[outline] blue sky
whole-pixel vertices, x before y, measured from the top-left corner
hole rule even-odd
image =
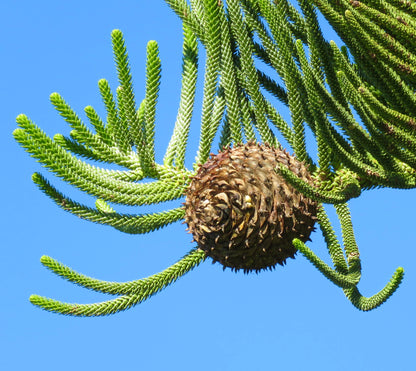
[[[107,227],[83,221],[59,209],[32,184],[31,173],[39,170],[74,199],[91,201],[79,192],[57,180],[24,152],[12,138],[16,115],[25,113],[50,135],[68,132],[68,128],[49,103],[49,95],[57,90],[83,118],[83,108],[90,104],[103,114],[104,110],[99,97],[97,83],[100,78],[107,78],[116,87],[110,38],[112,29],[120,28],[126,37],[137,96],[143,96],[144,69],[146,42],[153,39],[159,42],[163,70],[160,97],[157,109],[156,141],[159,149],[166,147],[174,123],[179,99],[181,59],[181,23],[163,1],[24,1],[5,1],[0,4],[1,29],[0,94],[2,117],[0,144],[2,163],[2,240],[0,274],[3,290],[0,299],[0,370],[82,370],[86,369],[195,370],[246,370],[269,369],[296,370],[410,370],[414,364],[416,261],[414,226],[415,191],[372,190],[349,203],[362,258],[363,274],[359,287],[364,295],[372,295],[384,286],[399,265],[405,268],[404,282],[394,296],[380,308],[368,313],[359,312],[347,301],[341,290],[328,281],[300,255],[275,271],[250,275],[236,274],[208,261],[150,300],[126,312],[103,318],[74,318],[48,313],[31,305],[27,298],[34,293],[70,302],[96,302],[109,298],[75,286],[53,275],[40,264],[39,258],[46,254],[85,274],[105,280],[124,281],[140,278],[158,272],[175,262],[192,247],[191,239],[180,222],[150,235],[130,236]],[[328,262],[322,238],[316,231],[309,246]]]

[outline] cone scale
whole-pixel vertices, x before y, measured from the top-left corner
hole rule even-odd
[[[292,243],[294,237],[306,242],[314,228],[318,206],[316,202],[304,196],[290,185],[275,170],[278,163],[284,164],[296,175],[308,183],[313,184],[312,178],[305,165],[285,150],[274,148],[266,144],[249,143],[226,149],[211,157],[206,163],[200,166],[186,193],[185,210],[185,221],[199,247],[216,262],[237,271],[242,270],[246,273],[253,271],[258,272],[265,269],[272,269],[277,264],[283,265],[287,258],[294,258],[296,251]]]

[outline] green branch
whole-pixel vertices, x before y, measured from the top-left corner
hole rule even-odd
[[[301,193],[310,198],[323,203],[337,204],[344,203],[351,199],[359,196],[361,192],[361,188],[356,180],[352,178],[348,179],[347,180],[342,191],[327,191],[318,189],[307,183],[303,180],[298,177],[284,165],[279,165],[275,170],[282,175],[289,183]]]
[[[183,258],[162,272],[146,278],[134,281],[123,283],[119,283],[103,281],[88,277],[78,273],[49,257],[45,256],[41,257],[41,262],[48,268],[56,274],[68,280],[81,286],[92,290],[114,295],[123,295],[113,300],[109,300],[104,302],[91,304],[72,304],[66,303],[36,295],[32,295],[30,298],[31,303],[44,309],[49,311],[67,315],[78,316],[103,316],[116,313],[128,309],[137,304],[146,300],[169,285],[188,272],[200,264],[205,258],[205,253],[200,250],[193,250]]]
[[[404,274],[404,268],[398,267],[394,274],[386,286],[380,291],[376,294],[370,297],[366,297],[362,296],[357,287],[349,289],[344,289],[344,292],[347,298],[351,301],[354,306],[360,310],[365,311],[369,311],[374,309],[378,307],[384,303],[397,289],[402,281]]]

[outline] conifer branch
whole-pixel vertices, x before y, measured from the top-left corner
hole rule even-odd
[[[184,26],[183,60],[182,69],[182,80],[181,97],[176,121],[173,134],[165,155],[164,160],[164,165],[173,165],[173,160],[178,168],[184,168],[185,154],[194,105],[197,78],[198,56],[198,49],[196,37],[190,29]]]
[[[292,242],[296,249],[300,251],[321,273],[332,282],[336,285],[344,289],[349,289],[354,288],[357,284],[359,280],[353,278],[348,275],[342,274],[331,268],[324,262],[309,248],[301,241],[296,239]]]
[[[100,138],[107,146],[111,146],[112,140],[111,136],[105,124],[101,119],[93,107],[89,106],[85,107],[84,111],[91,124],[94,128],[96,133],[96,136]]]
[[[398,267],[394,274],[386,286],[380,291],[376,294],[370,297],[363,297],[357,287],[349,289],[344,289],[344,292],[347,298],[351,301],[354,306],[360,310],[365,311],[369,311],[374,309],[378,307],[388,300],[391,295],[396,291],[402,281],[404,274],[404,268]]]
[[[195,11],[189,7],[186,0],[165,0],[166,2],[179,17],[187,27],[189,27],[198,38],[203,42],[205,41],[205,30],[201,22],[202,18],[202,12],[200,7]]]
[[[77,140],[77,136],[75,131],[71,131],[70,136],[71,137],[67,137],[61,134],[55,134],[53,138],[54,142],[55,142],[64,149],[82,157],[86,159],[93,160],[99,162],[104,162],[105,157],[96,153],[91,149],[79,144]]]
[[[150,41],[147,46],[146,80],[145,107],[144,116],[143,139],[143,143],[138,143],[139,149],[142,155],[143,161],[143,167],[152,173],[155,160],[154,144],[155,138],[155,126],[156,104],[159,89],[161,73],[161,64],[159,56],[158,45],[155,41]]]
[[[165,270],[152,276],[142,279],[134,281],[122,283],[110,282],[94,279],[78,273],[49,257],[44,256],[40,259],[42,263],[56,274],[68,280],[81,286],[92,290],[114,295],[122,295],[115,299],[93,304],[70,304],[36,295],[32,295],[30,298],[31,303],[44,309],[53,312],[66,315],[79,316],[103,316],[116,313],[130,308],[146,300],[169,285],[188,272],[200,264],[205,258],[205,253],[199,249],[194,249],[183,258]]]
[[[218,84],[218,76],[220,68],[221,54],[221,18],[220,13],[222,9],[216,0],[208,0],[204,1],[207,42],[205,44],[207,56],[204,86],[204,94],[202,110],[200,142],[196,163],[204,163],[207,159],[211,149],[212,141],[218,127],[219,122],[215,122],[212,117]]]
[[[137,121],[135,99],[133,88],[127,51],[121,31],[115,30],[111,33],[115,61],[120,85],[117,90],[118,116],[119,119],[114,122],[114,137],[121,151],[126,152],[131,148],[133,141],[130,135],[129,127],[135,127],[140,124]],[[136,143],[136,145],[141,145],[141,143]]]
[[[349,266],[349,270],[353,275],[358,277],[358,281],[361,276],[361,269],[360,256],[357,244],[355,239],[351,217],[347,203],[334,205],[336,210],[341,224],[343,242],[345,254],[347,258],[347,262]]]
[[[317,214],[319,225],[326,243],[328,251],[333,262],[335,269],[342,274],[347,274],[348,270],[348,266],[343,251],[331,224],[322,204],[319,209]]]
[[[50,184],[41,174],[35,173],[32,177],[35,184],[61,208],[83,219],[91,221],[100,224],[109,225],[123,232],[131,234],[141,234],[148,233],[161,228],[167,225],[182,219],[184,215],[183,207],[159,213],[144,214],[138,215],[116,213],[104,200],[96,200],[97,209],[91,208],[76,202],[67,197]]]
[[[358,183],[355,179],[347,179],[349,180],[341,191],[328,191],[315,188],[296,176],[296,175],[283,165],[279,165],[279,167],[275,169],[279,173],[295,188],[300,192],[306,196],[311,198],[319,202],[334,204],[344,203],[351,199],[359,196],[361,192],[361,189]]]
[[[108,134],[109,138],[107,143],[110,147],[115,139],[114,131],[117,126],[117,123],[119,119],[116,104],[116,102],[110,87],[108,81],[104,79],[100,79],[98,83],[99,91],[107,112],[107,119],[106,130]]]
[[[243,103],[241,93],[239,95],[239,89],[237,86],[237,79],[236,77],[237,73],[234,58],[234,52],[232,43],[230,26],[224,11],[220,12],[222,34],[221,65],[222,74],[221,75],[221,86],[223,87],[224,91],[225,102],[227,107],[227,113],[228,121],[230,124],[230,132],[233,143],[242,143],[242,128],[240,116],[240,108]],[[243,125],[247,129],[252,125]],[[242,122],[247,122],[246,120]]]

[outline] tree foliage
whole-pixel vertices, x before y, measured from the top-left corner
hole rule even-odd
[[[218,0],[165,0],[183,22],[182,84],[177,118],[162,163],[155,161],[156,106],[161,76],[161,64],[156,41],[147,44],[146,83],[142,100],[136,100],[126,46],[121,31],[115,29],[111,35],[119,85],[114,92],[106,80],[99,80],[99,90],[108,116],[102,119],[90,105],[84,109],[89,123],[84,123],[57,92],[50,96],[51,103],[72,129],[69,136],[60,135],[50,138],[24,114],[17,117],[18,128],[14,132],[15,138],[26,151],[52,173],[95,198],[95,209],[79,203],[59,192],[42,174],[34,173],[33,182],[60,207],[84,219],[111,226],[125,233],[138,234],[149,233],[184,218],[184,210],[179,201],[176,208],[158,213],[124,214],[116,211],[117,205],[143,206],[181,199],[199,164],[205,163],[212,151],[233,144],[254,140],[281,147],[278,137],[287,143],[298,159],[306,162],[316,181],[315,187],[304,182],[282,165],[275,168],[288,182],[305,195],[321,203],[318,219],[333,265],[329,266],[301,241],[296,239],[292,243],[323,275],[343,290],[347,298],[360,310],[368,311],[384,303],[398,287],[403,277],[403,268],[398,268],[387,285],[378,293],[368,298],[361,295],[357,287],[361,276],[360,256],[347,203],[369,189],[384,187],[407,189],[416,187],[416,97],[416,25],[414,4],[402,1],[300,0],[292,3],[286,0]],[[123,283],[100,281],[78,273],[49,257],[42,257],[41,262],[54,273],[83,287],[117,296],[114,300],[91,304],[69,304],[34,295],[30,299],[32,303],[50,311],[77,316],[107,315],[129,308],[158,292],[205,260],[205,254],[195,246],[186,256],[162,272],[140,280]],[[200,117],[200,139],[193,169],[186,169],[185,162],[191,121],[194,113],[198,67],[198,42],[205,49],[203,102]],[[319,12],[325,17],[345,43],[342,47],[324,37],[318,19]],[[342,240],[336,236],[323,204],[335,207],[342,229]],[[276,107],[276,99],[290,109],[290,123],[283,119]],[[111,170],[106,165],[116,164],[125,170]],[[308,152],[311,145],[317,149],[317,157]],[[307,143],[307,130],[312,133],[311,143]]]

